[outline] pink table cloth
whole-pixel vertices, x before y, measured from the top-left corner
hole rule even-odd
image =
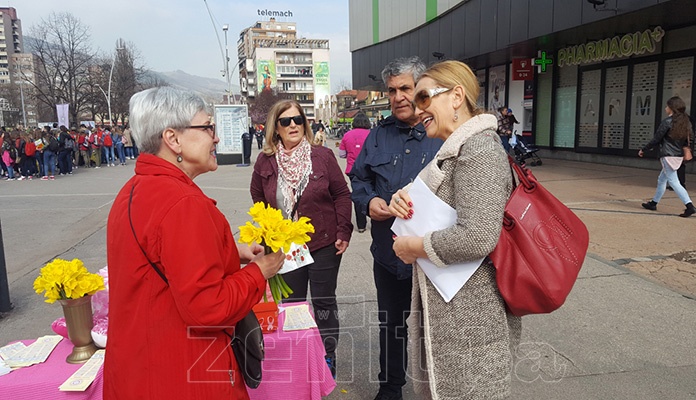
[[[279,328],[276,332],[264,335],[265,351],[262,382],[257,389],[247,389],[252,400],[282,399],[287,400],[318,400],[327,395],[337,386],[324,359],[325,352],[319,331],[315,328],[307,330],[287,332],[281,330],[286,315],[282,312],[279,316]],[[0,377],[0,399],[23,400],[102,399],[103,383],[103,372],[101,368],[96,379],[85,392],[61,392],[57,388],[83,364],[68,364],[65,360],[72,349],[72,345],[67,339],[63,339],[44,363],[20,369]],[[22,341],[28,345],[34,340]]]
[[[84,364],[70,364],[65,361],[73,347],[69,340],[62,339],[45,362],[13,371],[6,375],[0,377],[0,399],[16,400],[79,399],[101,399],[103,388],[102,372],[101,368],[94,382],[83,392],[65,392],[59,391],[58,387],[62,384],[76,371]],[[27,345],[31,344],[35,340],[23,340],[22,342]]]
[[[252,400],[282,399],[293,400],[319,400],[323,396],[327,396],[337,386],[325,361],[325,351],[319,331],[315,328],[307,330],[284,332],[282,328],[285,318],[285,313],[279,313],[279,328],[275,333],[264,334],[265,354],[265,360],[263,364],[263,377],[260,386],[256,389],[247,389]],[[307,304],[308,303],[292,303],[292,305]]]

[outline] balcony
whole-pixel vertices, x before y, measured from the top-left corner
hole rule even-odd
[[[278,76],[279,79],[283,78],[287,79],[288,78],[313,79],[313,75],[311,74],[288,73],[279,73]]]

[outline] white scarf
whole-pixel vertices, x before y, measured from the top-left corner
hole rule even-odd
[[[291,214],[296,203],[302,194],[309,181],[309,177],[312,172],[311,151],[311,146],[304,136],[302,140],[293,150],[286,150],[281,141],[277,144],[276,159],[278,166],[278,184],[284,199],[283,207],[288,218],[295,219]]]

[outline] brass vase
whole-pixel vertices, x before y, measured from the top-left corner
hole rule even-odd
[[[76,299],[59,300],[63,308],[69,339],[74,346],[72,352],[66,359],[67,362],[73,364],[85,363],[98,350],[92,339],[91,332],[93,325],[93,318],[91,301],[92,295]]]

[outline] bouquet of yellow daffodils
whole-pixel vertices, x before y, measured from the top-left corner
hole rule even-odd
[[[40,274],[33,283],[33,287],[37,294],[43,293],[47,303],[53,303],[57,300],[75,299],[96,293],[97,291],[105,289],[103,277],[98,274],[89,272],[85,267],[82,261],[78,259],[74,259],[71,261],[60,259],[55,259],[47,264],[40,270]]]
[[[244,225],[240,227],[240,242],[247,244],[259,243],[265,247],[266,253],[275,252],[282,248],[284,252],[288,252],[292,243],[302,245],[311,240],[307,233],[314,233],[314,228],[308,217],[301,217],[296,221],[283,218],[281,211],[270,206],[266,207],[263,202],[257,202],[250,209],[248,213],[257,225],[249,221]],[[294,292],[285,282],[281,274],[277,274],[268,280],[269,285],[275,302],[278,303],[282,297],[286,298]]]

